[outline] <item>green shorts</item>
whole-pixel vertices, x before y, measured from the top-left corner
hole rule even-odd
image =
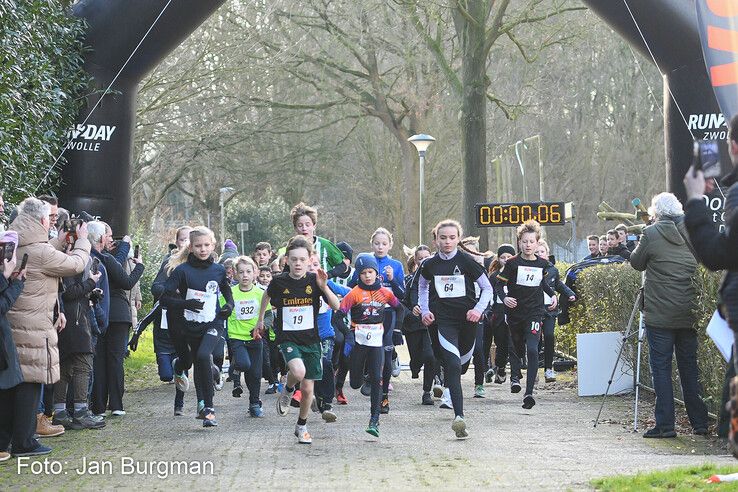
[[[322,350],[320,342],[308,345],[300,345],[293,342],[283,342],[278,346],[287,364],[294,359],[301,359],[305,367],[305,379],[314,380],[321,380],[323,376],[322,361]]]

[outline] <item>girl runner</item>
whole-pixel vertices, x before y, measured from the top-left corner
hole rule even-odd
[[[444,374],[445,384],[449,388],[455,417],[452,428],[458,439],[466,439],[468,435],[463,410],[463,398],[461,384],[462,367],[465,372],[473,355],[476,335],[476,326],[492,296],[492,290],[483,266],[476,262],[470,254],[459,250],[461,236],[463,232],[459,223],[452,220],[445,220],[435,225],[434,235],[438,249],[437,254],[427,259],[421,264],[419,272],[419,304],[422,315],[422,322],[427,326],[437,324],[438,337],[444,359]],[[477,302],[474,284],[480,285],[480,296]]]
[[[190,351],[190,355],[195,365],[195,384],[200,387],[204,402],[204,407],[201,413],[204,427],[212,427],[217,425],[213,404],[213,391],[211,361],[213,350],[220,340],[224,320],[230,316],[234,306],[230,283],[223,266],[214,262],[213,253],[215,246],[215,237],[210,229],[201,226],[193,229],[190,233],[190,244],[187,262],[180,265],[173,270],[166,282],[162,302],[165,307],[184,309],[183,335]],[[222,307],[218,306],[218,293],[221,293],[226,302]]]
[[[374,257],[363,253],[357,257],[355,267],[359,275],[358,284],[344,297],[340,308],[343,313],[351,315],[351,326],[354,333],[355,340],[350,359],[350,383],[352,388],[357,389],[361,387],[365,372],[368,373],[371,390],[370,420],[366,432],[376,437],[379,436],[380,395],[381,387],[380,381],[384,364],[384,358],[390,355],[383,347],[387,327],[382,323],[386,318],[386,305],[392,307],[398,316],[402,311],[402,306],[391,290],[382,286],[379,280],[379,267]]]
[[[556,381],[556,374],[553,368],[553,361],[555,345],[555,337],[554,333],[556,317],[560,314],[560,310],[556,306],[552,306],[552,298],[544,293],[544,301],[546,308],[543,320],[544,366],[544,374],[546,382],[552,382]],[[555,265],[555,260],[549,257],[550,252],[548,244],[545,240],[539,240],[538,247],[536,253],[539,257],[549,262],[546,272],[546,280],[550,288],[568,297],[570,302],[574,302],[576,299],[575,293],[561,281],[559,272]]]
[[[274,326],[281,352],[288,366],[287,382],[277,399],[277,412],[284,417],[289,411],[291,397],[299,383],[302,391],[299,416],[295,429],[295,434],[299,443],[312,444],[312,438],[306,427],[307,418],[312,405],[314,381],[322,379],[322,350],[319,337],[317,320],[321,296],[326,300],[331,309],[337,310],[340,306],[337,298],[327,286],[328,275],[321,269],[315,274],[307,272],[313,245],[300,235],[290,240],[286,248],[286,254],[289,271],[275,275],[262,299],[257,326],[258,332],[262,334],[265,313],[270,303],[276,310],[277,314]]]
[[[545,311],[543,292],[552,297],[552,307],[556,309],[557,301],[554,292],[546,280],[548,261],[535,256],[540,236],[540,224],[534,220],[529,220],[517,228],[517,235],[521,254],[510,258],[507,262],[503,273],[498,275],[498,279],[507,286],[508,292],[502,299],[507,309],[507,319],[514,353],[511,359],[511,392],[516,393],[520,391],[521,368],[523,351],[527,348],[527,365],[526,390],[522,408],[529,409],[535,405],[533,392],[538,366],[538,348],[541,332],[541,327]]]
[[[509,345],[509,329],[505,317],[505,306],[503,300],[505,296],[507,287],[498,277],[504,269],[506,262],[516,254],[513,246],[509,244],[503,244],[498,247],[496,259],[491,263],[489,277],[493,290],[493,298],[488,323],[491,328],[495,347],[494,367],[487,371],[485,378],[488,383],[494,379],[495,384],[503,384],[506,379],[506,366],[508,361]],[[490,353],[492,339],[486,338],[484,350],[485,356]]]

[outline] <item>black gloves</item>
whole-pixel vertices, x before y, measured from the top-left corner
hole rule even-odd
[[[129,342],[128,345],[131,351],[135,352],[137,349],[139,338],[140,335],[138,333],[134,333]]]
[[[231,314],[233,310],[233,306],[227,303],[221,307],[219,312],[218,314],[218,318],[223,320],[228,319]]]
[[[184,307],[185,309],[193,312],[198,313],[202,310],[204,306],[204,302],[200,301],[196,299],[189,299],[184,301]]]

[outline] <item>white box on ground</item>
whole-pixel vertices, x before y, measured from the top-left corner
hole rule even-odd
[[[595,396],[604,395],[621,347],[623,334],[619,332],[602,332],[600,333],[586,333],[577,335],[577,356],[578,390],[579,396]],[[628,365],[622,356],[613,376],[613,381],[608,394],[612,395],[625,392],[633,391],[634,386],[632,369]]]

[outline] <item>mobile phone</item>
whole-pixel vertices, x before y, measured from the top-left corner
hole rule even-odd
[[[134,258],[139,258],[140,249],[139,245],[135,245],[134,252]]]
[[[94,257],[92,261],[91,270],[91,272],[93,275],[99,273],[99,266],[100,262],[98,258],[96,257]]]
[[[629,234],[626,236],[626,240],[628,241],[632,241],[634,242],[639,240],[639,236],[635,234]]]
[[[0,251],[2,254],[1,258],[8,261],[12,260],[15,251],[15,247],[16,247],[14,242],[0,242]]]
[[[702,170],[705,178],[708,179],[720,177],[721,173],[719,143],[717,140],[701,140],[695,141],[693,149],[694,153],[694,170],[695,176],[697,171]]]
[[[26,252],[23,256],[21,264],[19,270],[20,271],[24,270],[26,267],[28,259],[28,255]]]

